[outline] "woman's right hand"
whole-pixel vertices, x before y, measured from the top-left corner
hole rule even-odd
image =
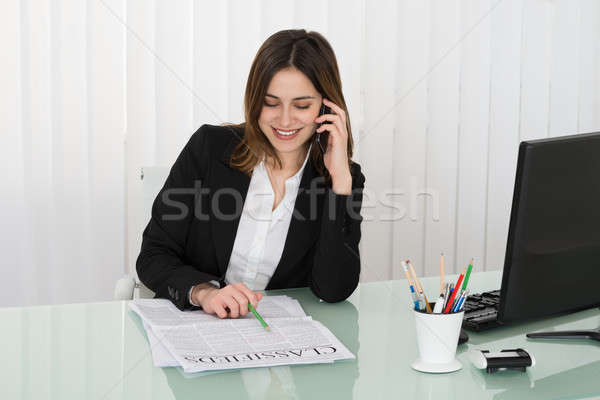
[[[247,286],[242,283],[227,286],[220,289],[209,283],[195,286],[191,295],[195,303],[200,304],[204,312],[211,314],[215,314],[220,318],[237,318],[240,316],[245,316],[249,311],[248,304],[251,304],[255,309],[262,297],[262,294],[251,291]]]

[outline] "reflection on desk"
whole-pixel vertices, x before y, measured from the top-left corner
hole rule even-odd
[[[600,397],[600,386],[599,382],[600,374],[600,361],[596,361],[579,367],[555,374],[546,377],[535,381],[530,387],[516,387],[508,389],[494,396],[494,400],[541,399],[548,399],[549,394],[554,398],[590,399]]]
[[[599,376],[600,347],[593,341],[560,342],[532,341],[525,339],[525,332],[554,329],[588,329],[600,326],[600,313],[598,309],[480,333],[470,333],[469,344],[458,347],[457,356],[465,367],[456,373],[437,375],[420,373],[411,369],[410,364],[417,356],[414,321],[406,281],[364,282],[346,302],[332,304],[320,302],[307,288],[271,292],[290,296],[299,300],[307,314],[324,324],[357,356],[356,360],[332,364],[266,368],[242,372],[238,371],[199,377],[184,376],[177,368],[153,368],[149,345],[139,319],[130,313],[125,302],[114,302],[0,309],[0,399],[180,399],[216,396],[220,398],[312,399],[316,398],[339,399],[439,398],[450,399],[550,398],[560,396],[596,394],[591,376]],[[472,348],[498,350],[522,346],[536,357],[537,364],[525,374],[498,372],[492,377],[470,365],[466,352]],[[474,291],[492,290],[500,286],[500,275],[497,271],[472,274],[470,284]],[[425,292],[439,290],[439,278],[422,278]]]

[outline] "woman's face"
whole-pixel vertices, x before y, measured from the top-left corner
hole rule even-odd
[[[316,127],[315,119],[319,114],[322,98],[308,78],[295,68],[287,68],[277,72],[269,84],[258,123],[262,131],[276,150],[279,155],[287,154],[297,154],[303,151],[305,143],[311,139]]]

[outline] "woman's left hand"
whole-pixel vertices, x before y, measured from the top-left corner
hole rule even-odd
[[[318,133],[329,132],[328,142],[326,151],[324,155],[324,162],[325,166],[328,170],[332,180],[332,188],[335,193],[340,194],[351,194],[352,177],[350,172],[347,149],[348,137],[348,132],[346,126],[346,115],[343,109],[327,99],[323,98],[324,105],[330,108],[333,114],[325,114],[320,116],[315,119],[316,123],[330,122],[322,125],[315,131]]]

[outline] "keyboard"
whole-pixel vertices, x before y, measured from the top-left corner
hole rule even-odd
[[[497,314],[500,297],[500,290],[491,291],[477,294],[472,294],[468,296],[464,306],[465,313],[462,326],[466,329],[476,331],[481,331],[500,326],[499,322],[497,320]]]

